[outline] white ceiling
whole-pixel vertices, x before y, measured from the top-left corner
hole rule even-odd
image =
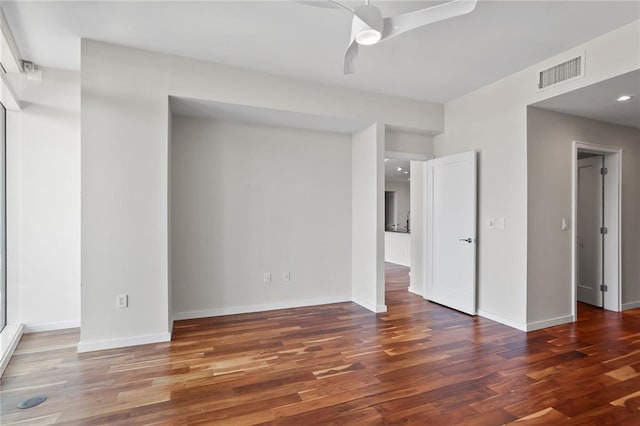
[[[640,69],[558,96],[538,103],[534,106],[558,112],[585,117],[597,120],[631,127],[640,128]],[[622,95],[634,96],[628,102],[618,102],[617,98]]]
[[[410,173],[404,173],[406,172],[410,172],[410,160],[392,159],[385,159],[385,182],[403,182],[408,183],[409,181]],[[400,168],[403,170],[396,170]]]
[[[80,65],[80,37],[242,67],[341,86],[437,102],[445,102],[640,18],[640,1],[535,1],[515,0],[504,2],[480,0],[474,12],[412,31],[375,46],[361,48],[355,75],[342,75],[342,60],[349,34],[351,17],[343,10],[312,7],[291,1],[248,1],[223,1],[190,2],[180,1],[142,2],[52,1],[3,1],[2,6],[23,57],[43,66],[78,70]],[[421,8],[438,2],[374,1],[386,16]]]

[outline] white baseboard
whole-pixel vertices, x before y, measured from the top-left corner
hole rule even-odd
[[[387,312],[387,306],[385,305],[376,305],[365,302],[355,297],[352,297],[351,301],[359,305],[372,312],[377,313],[382,313]]]
[[[282,309],[329,304],[335,303],[350,302],[352,297],[346,296],[338,296],[334,297],[329,297],[313,299],[305,299],[292,301],[263,304],[249,305],[209,309],[193,311],[179,312],[174,312],[174,320],[178,320],[200,318],[249,313],[261,312]]]
[[[545,328],[563,324],[574,322],[574,318],[573,315],[564,315],[566,316],[557,317],[545,320],[538,321],[532,322],[527,324],[526,331],[533,331]]]
[[[633,302],[622,303],[622,311],[638,308],[640,307],[640,301],[635,301]]]
[[[11,358],[23,334],[23,324],[16,325],[6,325],[0,334],[0,377],[1,377]]]
[[[80,341],[77,346],[77,352],[80,353],[90,352],[102,350],[141,345],[148,344],[166,342],[171,340],[171,333],[159,333],[159,334],[135,336],[120,338],[109,339],[85,342]]]
[[[508,326],[517,329],[521,331],[527,331],[527,325],[516,321],[510,320],[494,314],[481,310],[477,310],[477,315]]]
[[[411,293],[424,297],[423,293],[422,291],[417,289],[410,286],[409,288],[408,286],[408,291]]]
[[[80,327],[80,320],[74,320],[70,321],[64,321],[41,323],[29,323],[24,325],[24,333],[27,334],[36,332],[51,331],[67,329]]]

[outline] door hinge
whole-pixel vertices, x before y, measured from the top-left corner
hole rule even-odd
[[[601,168],[600,171],[601,175],[607,175],[608,173],[608,168]]]
[[[608,290],[608,286],[603,284],[603,285],[600,286],[600,290],[603,292],[609,291]]]
[[[600,229],[600,233],[604,235],[608,233],[608,228],[606,227],[601,227]]]

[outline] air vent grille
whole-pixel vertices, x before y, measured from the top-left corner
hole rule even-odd
[[[579,56],[539,72],[538,90],[540,90],[567,80],[582,76],[583,74],[584,56]]]

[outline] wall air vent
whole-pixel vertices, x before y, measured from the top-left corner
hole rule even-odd
[[[554,66],[539,72],[538,81],[538,90],[542,90],[559,83],[573,79],[584,75],[585,58],[584,54]]]

